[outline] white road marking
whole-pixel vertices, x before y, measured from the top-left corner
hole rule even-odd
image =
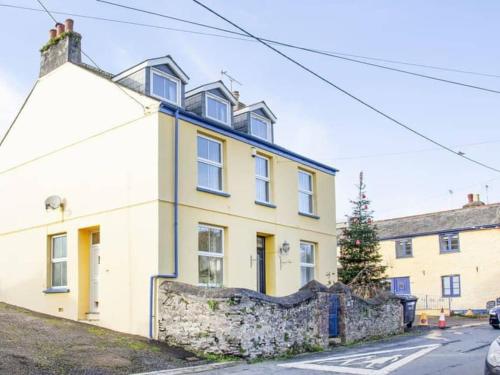
[[[444,337],[442,337],[443,331],[439,331],[435,330],[436,331],[433,331],[429,334],[425,336],[426,338],[434,340],[441,340],[448,341],[448,339]]]
[[[430,352],[441,346],[440,344],[433,344],[431,345],[424,345],[386,350],[342,356],[334,356],[308,361],[304,361],[292,363],[280,364],[280,367],[332,372],[338,372],[347,374],[366,375],[386,375],[393,371]],[[377,356],[383,354],[416,350],[421,349],[405,357],[401,354],[397,354],[390,356]],[[339,365],[318,364],[318,362],[340,361]],[[387,365],[379,369],[372,368],[378,365],[385,365],[387,362]],[[360,365],[363,367],[348,367],[345,365]]]
[[[451,329],[454,329],[469,328],[484,325],[490,324],[486,321],[483,322],[467,324],[457,326],[453,326],[449,328]]]

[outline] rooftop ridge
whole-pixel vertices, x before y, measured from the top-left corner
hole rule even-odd
[[[404,216],[396,217],[388,219],[375,220],[375,224],[389,221],[405,219],[416,218],[420,217],[429,216],[445,213],[449,213],[453,212],[469,210],[474,210],[490,208],[496,206],[500,206],[500,202],[496,202],[498,203],[492,203],[479,206],[467,207],[458,208],[454,209],[438,211],[431,212],[427,213],[419,214]]]

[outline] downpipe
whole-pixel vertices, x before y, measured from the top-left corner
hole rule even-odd
[[[179,157],[179,109],[177,108],[174,114],[175,118],[174,131],[174,200],[173,225],[174,247],[174,272],[170,274],[159,274],[150,276],[149,295],[149,338],[154,340],[153,333],[153,318],[155,317],[155,313],[153,313],[154,307],[154,301],[156,286],[156,280],[161,278],[172,279],[178,277],[178,190],[178,183],[179,165],[178,161]]]

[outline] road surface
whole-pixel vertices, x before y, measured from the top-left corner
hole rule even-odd
[[[263,374],[298,375],[333,374],[386,375],[421,375],[434,374],[457,375],[478,375],[483,374],[485,357],[490,343],[500,334],[500,330],[495,330],[484,322],[472,326],[458,327],[442,330],[434,330],[419,336],[403,336],[368,344],[360,345],[353,347],[339,347],[327,352],[297,356],[292,359],[283,361],[269,361],[252,364],[243,364],[223,369],[208,372],[208,374],[242,374],[246,375]]]

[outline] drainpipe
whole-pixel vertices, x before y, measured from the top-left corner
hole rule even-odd
[[[149,338],[153,340],[153,318],[155,315],[153,312],[154,307],[155,285],[155,281],[159,278],[165,278],[170,279],[178,277],[178,189],[178,179],[179,167],[178,163],[179,155],[179,109],[177,108],[174,114],[175,118],[174,133],[174,212],[173,225],[174,247],[174,272],[171,274],[162,274],[152,275],[150,278],[149,301]]]

